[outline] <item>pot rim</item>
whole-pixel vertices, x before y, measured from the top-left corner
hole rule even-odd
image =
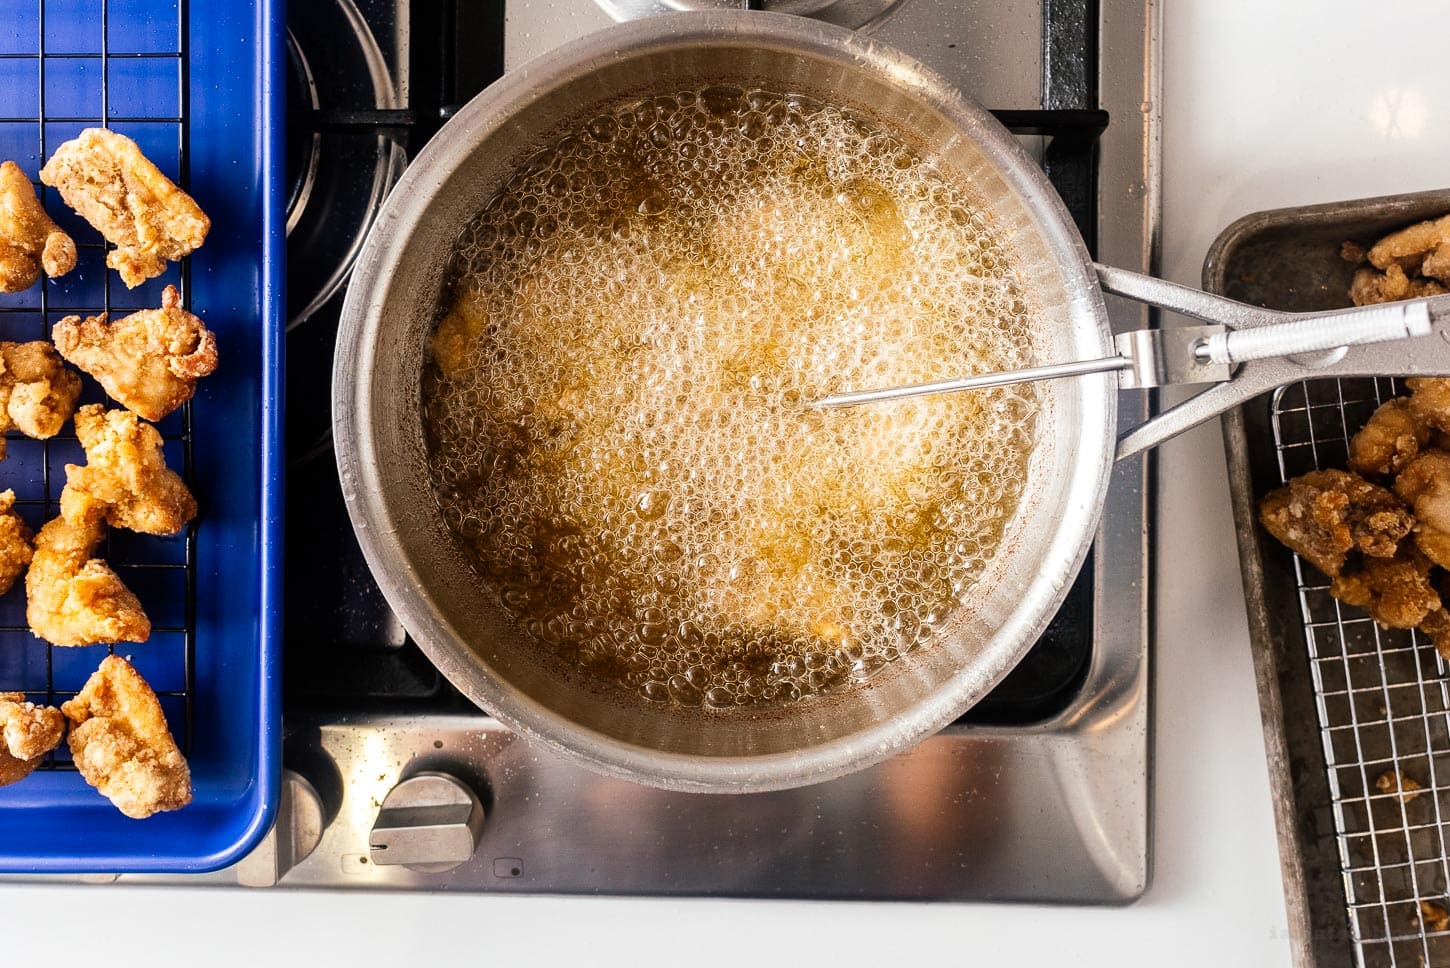
[[[1106,376],[1083,378],[1102,387],[1102,410],[1085,417],[1089,438],[1076,443],[1072,487],[1085,509],[1052,543],[1055,585],[1034,616],[1022,618],[1012,653],[989,649],[981,657],[997,663],[959,671],[925,699],[861,731],[797,750],[746,756],[710,756],[670,752],[633,744],[575,723],[465,658],[471,650],[442,618],[431,597],[410,574],[397,536],[379,524],[390,520],[377,480],[371,393],[375,346],[393,266],[447,174],[527,104],[554,88],[630,52],[722,42],[763,46],[873,67],[972,137],[1037,217],[1067,285],[1086,300],[1096,323],[1103,356],[1111,351],[1111,330],[1092,261],[1067,209],[1039,167],[997,120],[934,72],[899,51],[853,31],[789,15],[730,10],[663,14],[606,28],[555,49],[506,74],[457,113],[406,170],[375,221],[355,265],[342,312],[335,353],[332,401],[336,454],[346,505],[366,561],[386,599],[431,661],[468,698],[514,730],[595,771],[668,789],[703,792],[761,792],[825,781],[876,763],[949,724],[989,692],[1030,650],[1057,611],[1088,552],[1100,518],[1113,462],[1116,421],[1116,379]]]

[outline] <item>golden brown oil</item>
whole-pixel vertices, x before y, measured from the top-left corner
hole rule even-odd
[[[631,102],[591,120],[531,160],[463,235],[450,304],[432,343],[436,367],[425,387],[431,470],[443,517],[477,552],[481,594],[495,595],[540,643],[654,701],[724,706],[793,700],[872,673],[903,653],[928,644],[989,564],[1021,494],[1034,434],[1036,391],[1026,386],[821,413],[801,404],[836,390],[891,386],[1029,364],[1031,316],[1008,252],[964,194],[903,143],[864,117],[804,98],[716,88]]]

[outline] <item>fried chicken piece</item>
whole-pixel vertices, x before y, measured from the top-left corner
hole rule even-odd
[[[31,183],[20,167],[12,161],[5,161],[0,167],[0,292],[15,293],[27,289],[37,281],[42,270],[51,278],[62,276],[74,268],[77,258],[75,242],[51,220],[39,200]]]
[[[1392,493],[1348,471],[1331,469],[1308,472],[1262,498],[1259,519],[1270,533],[1329,577],[1338,576],[1350,551],[1356,549],[1369,556],[1386,558],[1395,554],[1400,540],[1409,533],[1414,523],[1408,511]]]
[[[476,355],[474,351],[487,323],[487,310],[480,295],[471,289],[461,295],[454,306],[439,323],[431,343],[434,359],[446,379],[455,380],[463,378]]]
[[[1435,279],[1443,283],[1450,283],[1450,241],[1442,244],[1426,256],[1420,267],[1420,272],[1422,276]]]
[[[80,408],[75,417],[76,433],[87,455],[86,466],[67,465],[67,489],[84,495],[104,508],[104,519],[113,526],[154,535],[177,534],[197,513],[196,501],[180,477],[166,466],[160,433],[127,410],[107,410],[97,403]]]
[[[1416,417],[1436,430],[1443,432],[1450,432],[1450,378],[1442,377],[1414,377],[1406,380],[1406,385],[1412,392],[1407,401],[1411,411]]]
[[[33,556],[33,533],[23,519],[13,509],[15,497],[12,488],[0,492],[0,596],[9,591],[18,577],[25,572]]]
[[[1363,557],[1357,569],[1343,571],[1331,581],[1330,594],[1346,604],[1364,608],[1375,621],[1386,627],[1407,629],[1416,627],[1430,614],[1441,607],[1441,598],[1429,580],[1431,562],[1415,547],[1407,546],[1392,558]]]
[[[1407,399],[1395,397],[1378,407],[1361,430],[1351,438],[1349,449],[1349,468],[1362,474],[1390,475],[1396,473],[1425,447],[1430,438],[1431,430],[1412,410]]]
[[[1416,629],[1428,637],[1442,659],[1450,664],[1450,606],[1450,574],[1441,571],[1433,581],[1442,599],[1442,607],[1429,612]]]
[[[1429,613],[1417,628],[1420,632],[1424,632],[1443,661],[1450,663],[1450,611],[1443,607]]]
[[[36,538],[34,556],[26,577],[28,623],[35,635],[57,646],[80,646],[100,643],[143,642],[149,638],[150,622],[136,597],[104,561],[92,556],[106,534],[107,505],[68,484],[62,491],[60,514],[45,525]]]
[[[1443,294],[1450,290],[1436,280],[1408,276],[1400,264],[1392,264],[1382,273],[1367,267],[1357,270],[1353,278],[1349,294],[1354,305],[1361,306]]]
[[[130,412],[89,405],[76,413],[76,431],[88,457],[86,466],[67,465],[60,515],[40,530],[27,579],[27,618],[34,633],[55,645],[81,645],[126,641],[143,642],[149,637],[150,624],[139,602],[103,560],[91,557],[105,534],[107,523],[148,534],[176,534],[197,512],[196,502],[178,475],[166,467],[160,434]]]
[[[27,701],[22,693],[0,693],[0,786],[8,785],[26,777],[38,766],[42,758],[59,744],[64,732],[65,721],[60,711],[50,707],[37,706]]]
[[[124,658],[112,655],[105,658],[79,694],[60,708],[70,723],[69,746],[80,774],[126,816],[142,820],[159,812],[180,809],[192,801],[189,767],[170,732],[159,701],[149,685]]]
[[[81,378],[65,367],[64,362],[47,341],[21,342],[0,342],[0,434],[13,428],[32,438],[47,439],[57,434],[73,411],[81,390]],[[0,436],[0,460],[5,456],[5,440]]]
[[[1395,493],[1411,507],[1416,519],[1414,534],[1415,543],[1433,562],[1443,567],[1450,566],[1450,452],[1434,448],[1423,451],[1403,467],[1394,482]]]
[[[164,290],[161,309],[138,311],[112,323],[105,314],[93,317],[68,316],[55,325],[52,334],[59,355],[95,378],[113,399],[148,421],[158,421],[193,397],[197,380],[212,373],[217,365],[217,342],[200,318],[181,308],[179,291],[172,285]]]
[[[1387,770],[1378,776],[1375,782],[1376,789],[1381,793],[1396,793],[1401,803],[1409,803],[1424,792],[1421,784],[1397,770]]]
[[[1450,214],[1437,220],[1421,222],[1386,236],[1369,249],[1367,255],[1368,261],[1378,269],[1387,270],[1393,265],[1404,265],[1404,261],[1421,257],[1450,241]]]
[[[157,168],[131,139],[106,129],[90,128],[60,146],[40,171],[41,182],[58,190],[66,202],[117,248],[107,255],[107,265],[119,272],[124,283],[131,288],[164,272],[167,262],[179,260],[202,245],[211,222],[195,201]]]

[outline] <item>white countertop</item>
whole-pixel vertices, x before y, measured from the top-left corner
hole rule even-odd
[[[552,965],[573,954],[597,965],[675,959],[704,964],[744,961],[857,964],[936,954],[954,962],[1208,966],[1285,964],[1287,934],[1220,437],[1215,423],[1171,443],[1161,450],[1153,883],[1143,901],[1124,909],[992,906],[298,894],[258,891],[0,887],[0,931],[6,963],[39,963],[83,949],[114,967],[186,960],[207,965],[423,961],[430,955],[473,955],[500,965],[514,958]],[[1347,0],[1167,0],[1165,14],[1165,165],[1164,274],[1196,286],[1203,255],[1218,231],[1243,213],[1265,208],[1445,186],[1450,183],[1450,103],[1437,2],[1401,0],[1390,14]]]

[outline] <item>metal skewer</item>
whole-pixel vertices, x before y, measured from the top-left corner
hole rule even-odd
[[[976,389],[983,389],[1037,381],[1130,369],[1136,364],[1127,356],[1118,355],[1104,358],[1056,364],[890,388],[833,394],[813,401],[810,406],[817,409],[842,408],[883,401]]]

